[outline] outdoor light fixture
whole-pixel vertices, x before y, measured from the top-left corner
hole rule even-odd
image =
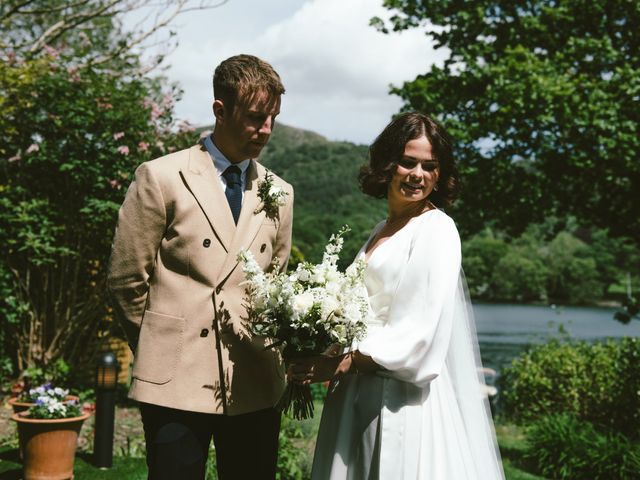
[[[98,390],[113,390],[117,387],[118,365],[117,359],[114,353],[109,352],[100,355],[96,371],[96,386]]]
[[[99,355],[96,373],[96,405],[95,422],[94,445],[94,462],[97,467],[102,468],[111,468],[113,459],[113,445],[116,392],[118,376],[118,362],[115,354],[110,352]]]

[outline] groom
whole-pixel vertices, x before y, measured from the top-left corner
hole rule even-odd
[[[251,55],[238,55],[221,62],[213,76],[215,128],[212,135],[193,147],[143,164],[138,169],[121,208],[112,249],[108,286],[135,357],[129,396],[139,402],[146,439],[149,479],[203,479],[211,437],[214,441],[219,479],[275,479],[280,415],[273,407],[284,389],[284,373],[277,349],[265,349],[264,339],[252,337],[245,323],[243,273],[237,259],[238,251],[249,250],[266,271],[275,256],[282,270],[286,266],[291,243],[293,189],[275,175],[267,177],[265,168],[254,160],[268,141],[285,91],[278,75],[269,64]],[[274,188],[259,189],[260,182],[272,182]],[[272,194],[279,188],[287,194],[282,196]]]

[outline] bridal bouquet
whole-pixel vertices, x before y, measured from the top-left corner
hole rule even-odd
[[[238,256],[246,276],[247,308],[252,334],[273,338],[274,342],[271,347],[282,346],[285,359],[291,359],[297,356],[327,354],[351,345],[354,339],[362,339],[366,330],[365,317],[368,311],[368,304],[363,279],[365,265],[362,259],[357,260],[343,273],[338,270],[337,263],[343,244],[343,235],[349,230],[344,226],[336,235],[332,235],[325,249],[322,262],[316,265],[305,262],[298,265],[295,271],[290,274],[264,273],[250,252],[242,251]],[[301,385],[288,382],[286,390],[277,407],[284,411],[292,411],[294,417],[298,419],[313,417],[313,403],[309,385]]]

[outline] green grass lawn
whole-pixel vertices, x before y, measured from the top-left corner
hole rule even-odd
[[[91,454],[87,452],[77,452],[74,469],[74,473],[76,478],[84,480],[91,480],[95,479],[106,480],[146,480],[147,476],[145,460],[141,458],[121,457],[114,457],[113,467],[111,469],[103,470],[96,468],[91,462]],[[22,478],[22,467],[18,457],[18,453],[17,449],[9,447],[0,447],[0,479],[5,480],[17,480]]]
[[[528,472],[528,467],[523,457],[526,449],[526,439],[522,428],[508,423],[498,423],[496,426],[496,433],[502,458],[506,480],[544,480],[544,477],[537,476]]]

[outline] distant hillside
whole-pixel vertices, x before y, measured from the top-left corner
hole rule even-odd
[[[330,141],[317,133],[292,127],[278,123],[268,144],[260,155],[260,162],[294,186],[295,194],[293,245],[298,248],[307,261],[320,261],[324,247],[330,236],[346,224],[353,230],[345,236],[345,243],[340,263],[343,268],[350,263],[372,229],[386,214],[386,202],[369,197],[360,192],[357,177],[360,166],[367,161],[367,146],[344,142]],[[212,130],[213,126],[204,126],[196,131]]]
[[[294,229],[294,245],[298,247],[307,260],[319,261],[328,238],[344,224],[348,224],[353,230],[346,236],[341,265],[349,264],[367,237],[371,230],[386,214],[386,202],[362,194],[358,187],[357,177],[360,166],[367,161],[367,146],[344,142],[333,142],[315,133],[280,124],[275,128],[271,139],[260,158],[263,163],[291,184],[295,190]]]

